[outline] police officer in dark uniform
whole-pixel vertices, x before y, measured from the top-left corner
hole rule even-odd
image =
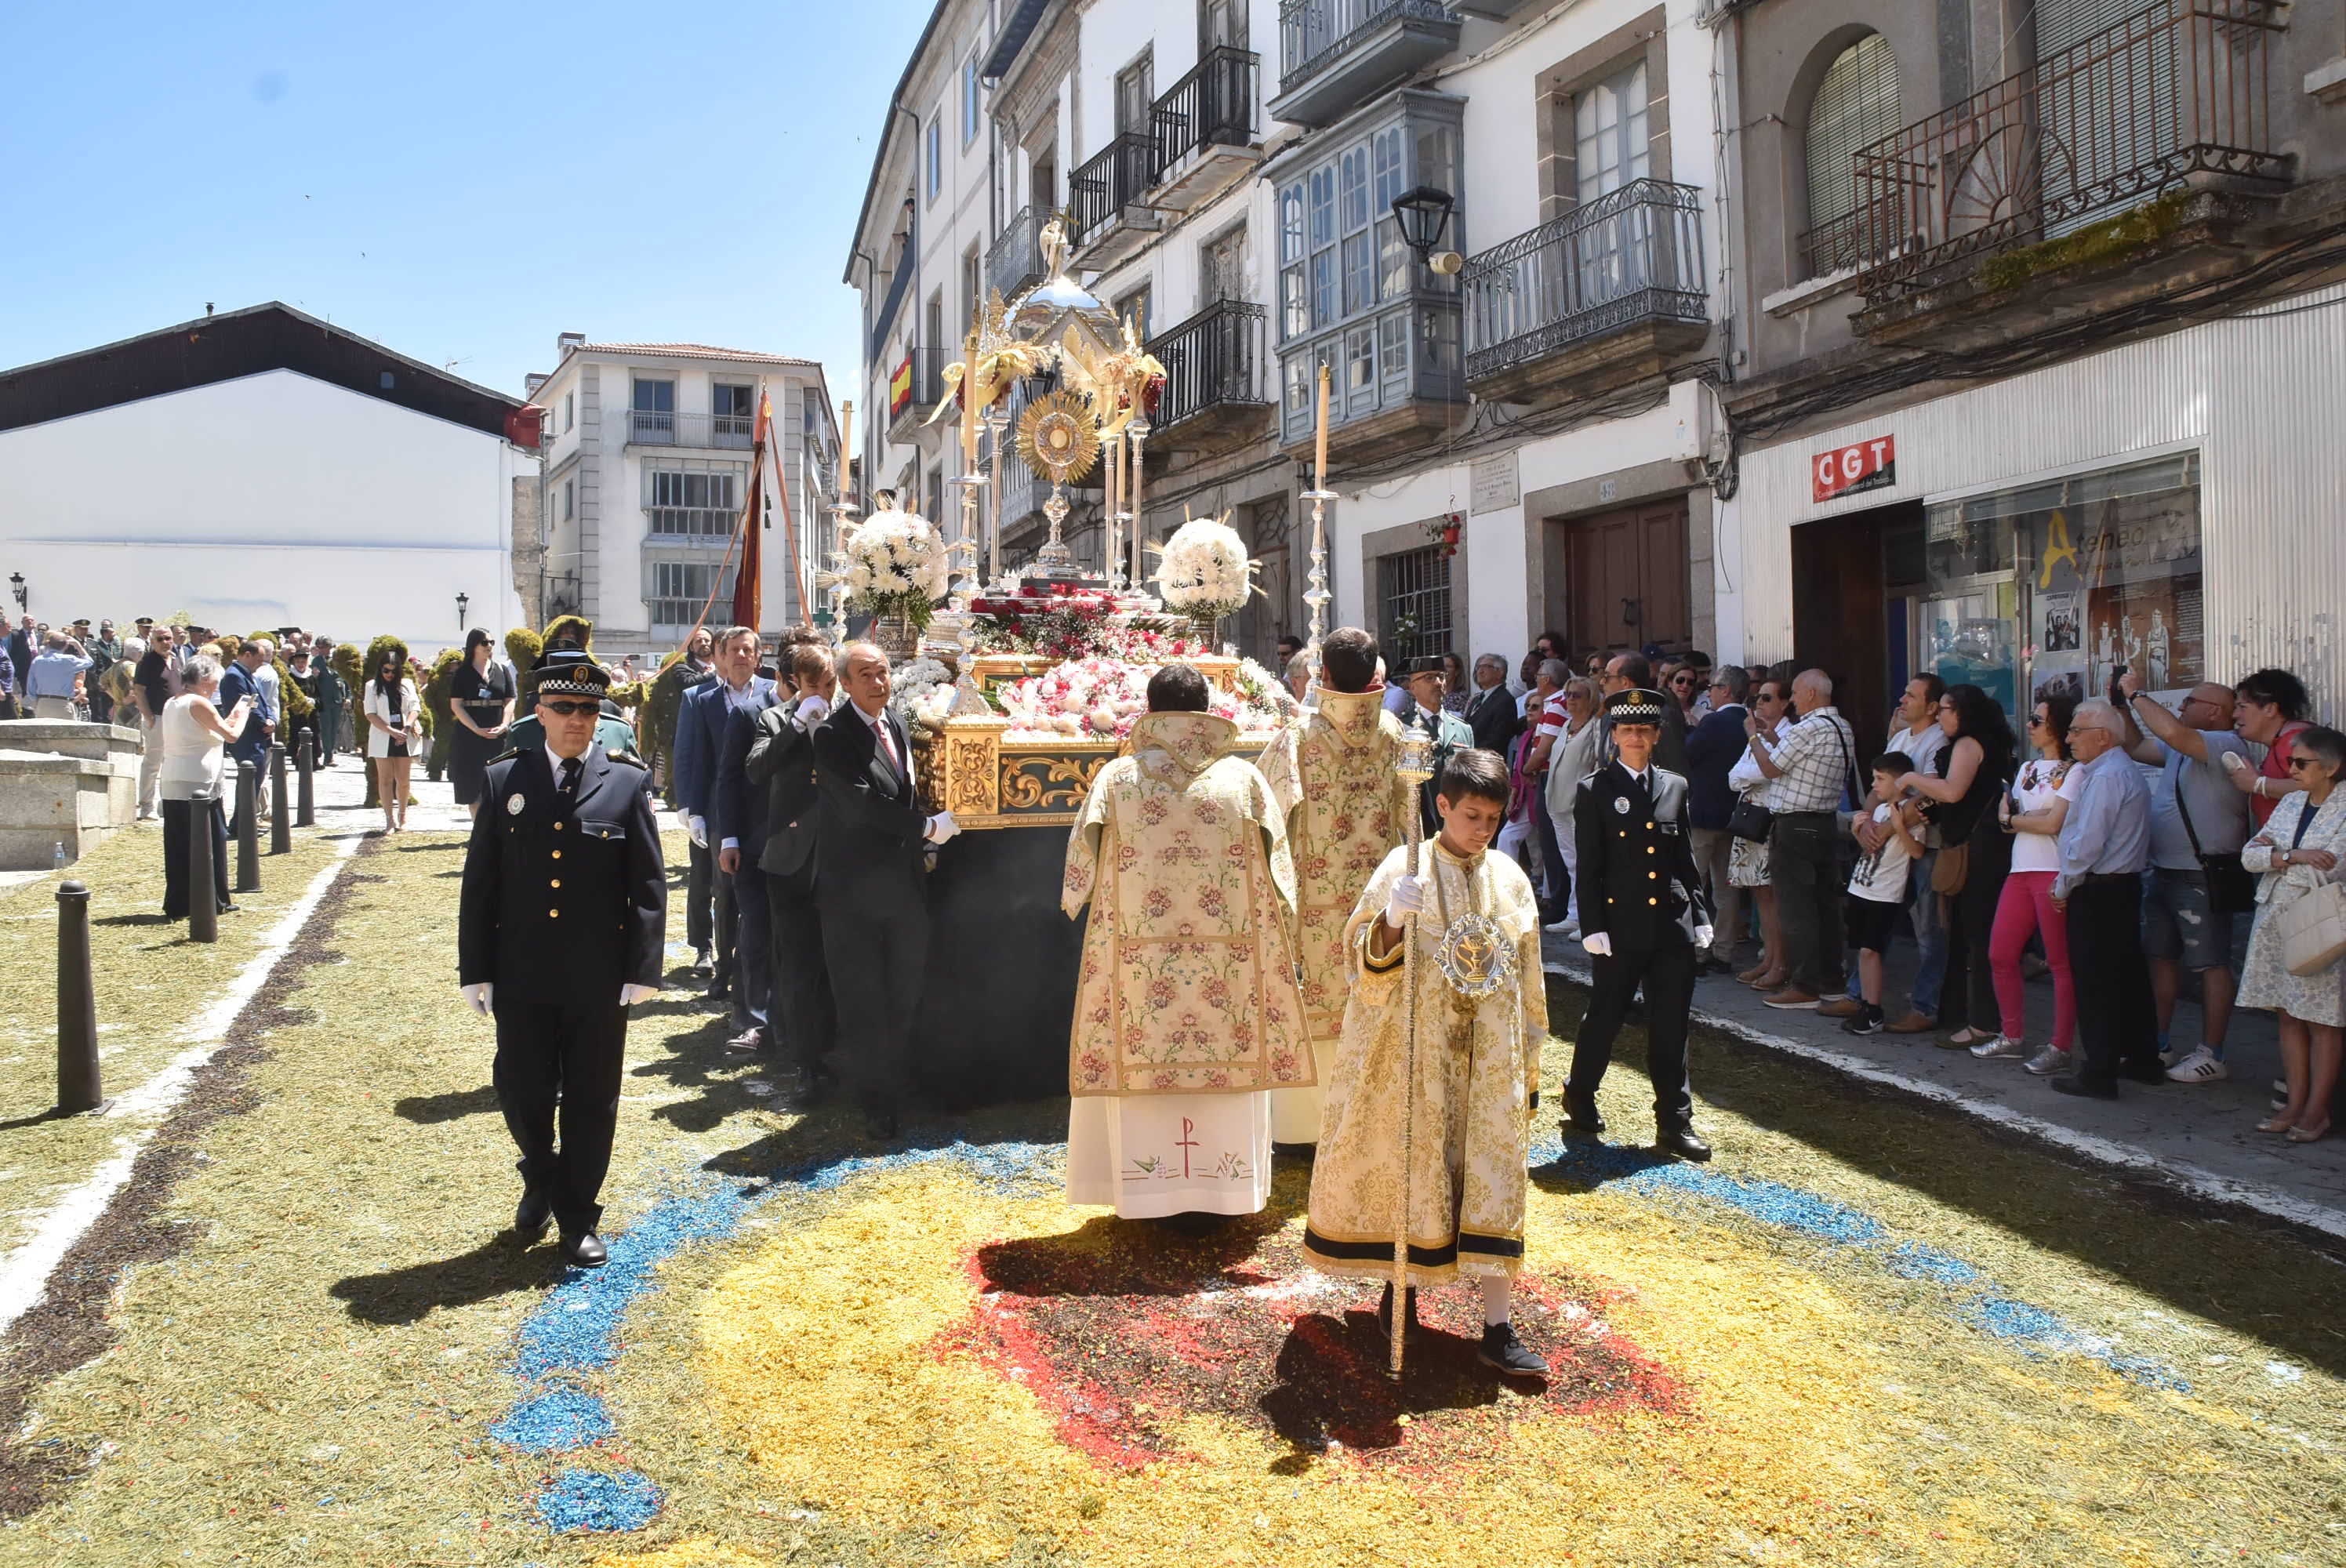
[[[644,765],[630,754],[607,754],[593,741],[609,675],[583,652],[564,652],[541,664],[534,685],[545,731],[544,747],[507,752],[490,761],[463,874],[459,940],[460,983],[469,1003],[495,1018],[497,1042],[493,1077],[501,1107],[519,1151],[524,1190],[514,1226],[527,1241],[558,1220],[565,1260],[585,1268],[603,1264],[598,1194],[608,1166],[620,1088],[627,1008],[658,990],[665,940],[665,871]]]
[[[1595,1098],[1630,1002],[1643,984],[1647,1003],[1647,1066],[1656,1098],[1657,1149],[1683,1159],[1707,1160],[1711,1148],[1693,1133],[1686,1052],[1698,952],[1708,950],[1713,918],[1693,856],[1686,814],[1688,780],[1652,762],[1667,697],[1647,688],[1613,693],[1605,705],[1617,755],[1580,784],[1575,806],[1583,945],[1593,957],[1594,991],[1580,1029],[1566,1088],[1566,1134],[1597,1135],[1605,1129]]]

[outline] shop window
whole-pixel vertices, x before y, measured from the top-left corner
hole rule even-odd
[[[2019,695],[2106,696],[2116,675],[2130,668],[2149,690],[2174,693],[2205,679],[2199,458],[2188,453],[1929,506],[1924,513],[1925,589],[1919,614],[1917,667],[1982,687],[2016,713]]]

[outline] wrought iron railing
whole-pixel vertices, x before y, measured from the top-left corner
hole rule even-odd
[[[1117,136],[1097,154],[1077,168],[1069,182],[1072,241],[1079,249],[1099,237],[1129,206],[1138,201],[1152,183],[1158,170],[1156,137],[1147,134],[1127,131]]]
[[[1450,15],[1441,0],[1285,0],[1280,8],[1281,59],[1280,91],[1291,91],[1341,59],[1362,37],[1400,16],[1441,22]]]
[[[1045,270],[1039,238],[1052,213],[1046,204],[1036,202],[1025,207],[1010,218],[988,250],[984,266],[987,289],[1003,296],[1005,300],[1015,299],[1022,291],[1044,280]]]
[[[666,445],[750,449],[754,440],[755,416],[745,414],[717,414],[656,410],[629,409],[629,443],[640,445]]]
[[[1259,56],[1227,45],[1209,49],[1197,66],[1156,101],[1151,111],[1158,144],[1151,181],[1198,150],[1209,146],[1250,147],[1256,139],[1255,98]]]
[[[1463,275],[1470,382],[1637,322],[1655,320],[1702,324],[1708,318],[1700,246],[1698,191],[1651,178],[1632,181],[1557,219],[1472,258]]]
[[[2271,39],[2283,29],[2271,0],[2157,0],[2145,10],[1853,155],[1861,289],[1876,300],[1925,286],[1953,261],[2067,232],[2102,215],[2152,199],[2202,174],[2270,179],[2285,177],[2289,164],[2273,134],[2270,99]]]
[[[1212,408],[1229,405],[1265,406],[1260,373],[1260,341],[1266,312],[1261,305],[1227,300],[1209,307],[1149,341],[1149,351],[1165,367],[1167,375],[1153,422],[1161,431]]]

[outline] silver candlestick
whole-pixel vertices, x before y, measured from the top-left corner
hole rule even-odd
[[[1129,423],[1125,433],[1131,443],[1129,477],[1131,531],[1130,577],[1134,591],[1139,591],[1145,580],[1143,555],[1144,535],[1146,531],[1144,493],[1145,472],[1144,443],[1152,428],[1146,417],[1137,415]]]
[[[850,593],[846,580],[848,566],[847,551],[853,535],[860,508],[844,497],[828,509],[833,520],[833,535],[830,571],[824,575],[831,621],[830,636],[835,647],[844,647],[846,637],[846,606]]]
[[[997,405],[987,408],[983,413],[990,433],[989,474],[991,482],[992,500],[985,580],[993,591],[999,592],[1004,588],[1001,556],[1004,494],[1003,476],[1005,437],[1008,419],[1007,411]]]
[[[981,493],[989,484],[984,475],[973,472],[956,477],[952,483],[961,489],[960,522],[956,536],[947,547],[949,564],[957,562],[951,594],[951,608],[957,613],[965,613],[970,600],[980,592],[975,576],[979,551],[978,532],[980,525]]]
[[[1321,487],[1305,492],[1302,498],[1311,502],[1312,528],[1307,590],[1303,597],[1308,608],[1309,634],[1306,652],[1315,672],[1320,663],[1321,639],[1324,632],[1327,608],[1333,598],[1327,586],[1324,510],[1327,504],[1337,499],[1335,494]]]

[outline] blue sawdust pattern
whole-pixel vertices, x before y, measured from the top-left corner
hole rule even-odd
[[[628,1532],[643,1529],[656,1518],[665,1499],[661,1489],[645,1476],[629,1471],[607,1472],[574,1469],[560,1472],[540,1493],[536,1503],[540,1518],[552,1529],[560,1532]]]
[[[613,1420],[601,1397],[578,1385],[578,1379],[609,1366],[625,1348],[618,1332],[627,1308],[656,1288],[658,1265],[692,1245],[732,1235],[750,1208],[780,1191],[800,1196],[827,1192],[862,1176],[945,1161],[994,1191],[1059,1179],[1062,1145],[1026,1143],[979,1144],[958,1141],[873,1156],[809,1158],[749,1181],[705,1178],[655,1203],[623,1232],[605,1237],[609,1259],[599,1270],[573,1269],[529,1314],[519,1329],[513,1373],[525,1383],[525,1397],[489,1432],[496,1440],[525,1452],[561,1452],[586,1448],[613,1435]],[[538,1513],[553,1529],[565,1532],[639,1529],[658,1513],[662,1494],[658,1485],[635,1471],[564,1471],[537,1498]]]
[[[1878,1261],[1895,1276],[1971,1292],[1956,1308],[1960,1319],[1992,1338],[2014,1343],[2030,1354],[2083,1356],[2140,1385],[2187,1393],[2188,1383],[2155,1359],[2120,1354],[2109,1339],[2075,1328],[2051,1312],[2009,1297],[1975,1267],[1936,1248],[1911,1240],[1892,1245],[1891,1232],[1869,1215],[1816,1195],[1764,1180],[1743,1180],[1705,1167],[1684,1165],[1644,1148],[1548,1138],[1536,1142],[1532,1156],[1564,1176],[1593,1186],[1614,1186],[1653,1198],[1691,1197],[1723,1204],[1765,1225],[1780,1227]]]

